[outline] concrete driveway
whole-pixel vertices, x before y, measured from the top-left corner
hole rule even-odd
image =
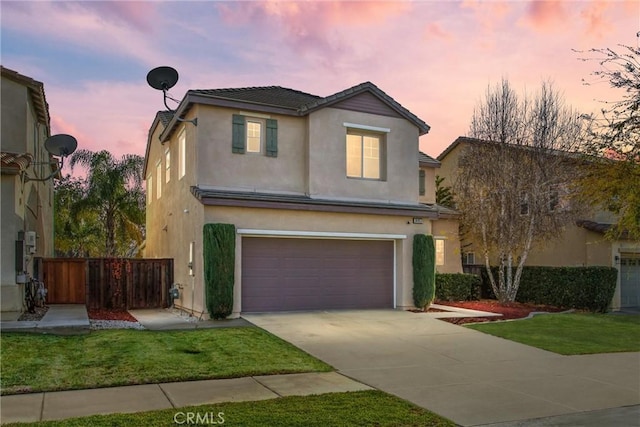
[[[335,367],[339,372],[364,383],[405,399],[448,418],[461,425],[472,426],[553,416],[640,404],[640,353],[620,353],[574,356],[563,356],[481,333],[435,319],[439,313],[417,313],[389,310],[349,311],[242,315],[248,320]]]

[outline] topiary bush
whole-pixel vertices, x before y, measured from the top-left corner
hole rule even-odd
[[[595,312],[606,312],[610,306],[616,286],[618,271],[612,267],[597,266],[583,267],[562,267],[524,266],[519,289],[515,301],[589,310]],[[482,285],[483,297],[492,297],[486,273],[486,269],[482,271]],[[493,266],[494,274],[497,274],[497,268]]]
[[[203,230],[203,258],[206,307],[210,317],[214,319],[224,319],[232,313],[233,307],[233,292],[235,277],[235,246],[236,230],[233,224],[205,224]]]
[[[435,296],[437,300],[444,301],[465,301],[478,300],[480,296],[481,279],[478,275],[472,274],[455,273],[451,274],[438,273],[436,276],[436,281]]]
[[[413,290],[413,299],[415,307],[425,311],[435,298],[435,245],[433,236],[421,234],[416,234],[413,240],[413,279],[414,283]]]

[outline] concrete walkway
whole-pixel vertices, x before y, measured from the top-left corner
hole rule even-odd
[[[372,389],[367,386],[335,372],[261,376],[226,379],[142,385],[95,389],[63,391],[4,396],[0,399],[1,423],[22,422],[35,422],[49,420],[56,420],[100,414],[123,413],[131,413],[198,405],[227,402],[254,401],[277,398],[285,396],[304,395],[365,390]]]
[[[0,322],[0,329],[4,332],[16,331],[17,332],[30,332],[53,333],[62,335],[67,334],[81,334],[90,332],[90,323],[85,305],[77,304],[54,304],[49,306],[48,311],[40,321],[4,321]]]
[[[386,310],[303,313],[257,314],[243,316],[248,320],[335,367],[341,373],[378,389],[391,393],[448,418],[465,427],[508,422],[512,425],[528,425],[520,421],[636,405],[640,404],[640,352],[563,356],[489,335],[438,320],[444,313],[418,313]],[[624,426],[639,426],[637,411],[628,413]]]

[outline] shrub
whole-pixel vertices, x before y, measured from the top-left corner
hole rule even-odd
[[[479,276],[474,274],[448,274],[438,273],[436,276],[436,299],[443,301],[465,301],[478,300],[480,297],[480,288],[481,280]]]
[[[203,258],[206,307],[211,318],[216,319],[224,319],[233,312],[233,295],[235,263],[235,239],[236,235],[235,226],[231,224],[205,224],[203,231]]]
[[[413,246],[413,279],[414,283],[413,290],[413,297],[414,305],[418,308],[424,310],[432,303],[435,297],[435,246],[433,236],[421,234],[414,235]]]
[[[519,289],[515,300],[524,302],[582,309],[598,312],[607,312],[614,294],[617,281],[617,270],[612,267],[595,266],[589,267],[558,267],[524,266]],[[482,295],[493,295],[486,273],[486,269],[482,271]],[[493,274],[498,274],[496,269]]]

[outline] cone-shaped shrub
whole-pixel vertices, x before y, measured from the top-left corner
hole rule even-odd
[[[413,245],[413,299],[415,307],[425,311],[435,298],[435,245],[433,236],[428,235],[418,234],[414,236]]]
[[[216,319],[224,319],[233,312],[233,295],[235,263],[235,241],[236,233],[235,226],[231,224],[221,224],[205,224],[203,231],[203,258],[206,307],[211,318]]]

